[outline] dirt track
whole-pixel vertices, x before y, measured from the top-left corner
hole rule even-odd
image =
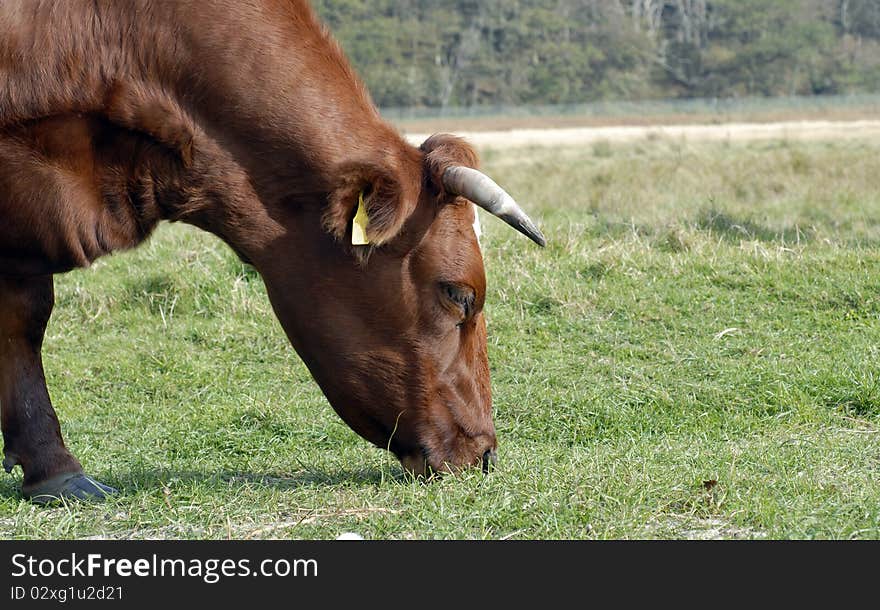
[[[716,125],[597,127],[550,129],[518,129],[506,131],[470,131],[457,133],[478,147],[499,148],[542,146],[574,146],[602,141],[617,142],[628,142],[652,138],[679,139],[697,141],[748,141],[777,139],[800,140],[830,140],[875,138],[880,140],[880,120],[862,120],[858,121],[807,121],[760,124],[756,123],[736,123]],[[429,134],[406,134],[414,144],[421,144]]]

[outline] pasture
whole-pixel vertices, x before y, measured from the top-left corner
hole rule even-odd
[[[500,464],[490,477],[475,471],[425,484],[405,477],[395,458],[358,438],[331,410],[275,321],[260,278],[218,240],[189,227],[164,225],[146,246],[57,279],[57,304],[43,350],[49,386],[69,445],[89,472],[122,492],[106,504],[36,508],[18,497],[19,475],[0,477],[0,535],[4,538],[332,538],[351,530],[369,539],[880,538],[880,144],[874,139],[816,141],[690,142],[651,135],[634,142],[598,141],[586,146],[483,151],[485,169],[540,223],[550,243],[543,252],[496,220],[484,215],[484,250],[490,287],[487,308]]]

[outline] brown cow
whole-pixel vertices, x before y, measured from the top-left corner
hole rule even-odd
[[[187,222],[219,236],[260,272],[282,327],[336,411],[360,436],[395,453],[407,469],[420,474],[494,462],[495,442],[483,310],[486,285],[482,257],[472,227],[475,212],[465,199],[485,207],[542,245],[543,236],[507,194],[478,171],[475,152],[458,138],[439,134],[415,149],[381,118],[340,49],[304,0],[115,1],[111,0],[4,0],[0,5],[0,399],[6,470],[22,466],[24,495],[40,502],[54,497],[97,498],[115,491],[84,475],[79,461],[66,449],[45,383],[40,352],[45,329],[53,306],[53,274],[87,266],[100,256],[138,246],[162,220]],[[369,245],[352,245],[353,219],[363,197]]]

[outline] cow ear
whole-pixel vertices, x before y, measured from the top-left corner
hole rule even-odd
[[[362,163],[342,167],[336,173],[339,177],[337,184],[330,192],[327,208],[323,217],[323,223],[326,230],[338,240],[345,243],[352,243],[352,225],[362,197],[366,218],[365,233],[370,246],[379,246],[393,239],[399,232],[416,207],[418,200],[417,184],[414,192],[412,181],[403,180],[389,169]]]

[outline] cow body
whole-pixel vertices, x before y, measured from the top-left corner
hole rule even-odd
[[[100,256],[138,246],[162,220],[188,222],[220,237],[260,272],[282,327],[338,414],[357,432],[377,446],[389,448],[415,473],[485,464],[495,450],[484,319],[485,278],[470,205],[443,185],[450,167],[476,167],[476,156],[466,144],[450,136],[434,136],[419,148],[412,147],[381,118],[340,49],[302,0],[101,1],[7,0],[0,4],[0,391],[6,468],[23,467],[25,494],[34,498],[103,496],[110,489],[83,475],[81,465],[66,449],[46,390],[40,357],[42,339],[52,307],[52,275],[87,266]],[[367,201],[369,246],[351,246],[351,221],[361,196]]]
[[[402,138],[381,119],[337,46],[317,22],[306,2],[284,1],[139,2],[135,3],[33,0],[5,2],[0,9],[0,127],[3,131],[0,177],[4,181],[0,212],[11,221],[0,230],[0,252],[6,272],[43,270],[52,273],[83,266],[105,253],[138,245],[161,219],[190,221],[224,237],[246,256],[259,256],[271,237],[284,235],[284,225],[259,211],[321,203],[319,195],[329,192],[339,166],[353,162],[396,165],[408,161],[413,193],[419,188],[419,162]],[[19,242],[25,242],[36,260],[21,255]]]

